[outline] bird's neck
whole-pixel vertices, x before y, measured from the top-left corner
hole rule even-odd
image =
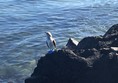
[[[52,37],[51,36],[47,36],[47,38],[49,41]]]

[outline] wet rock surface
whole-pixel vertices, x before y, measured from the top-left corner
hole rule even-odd
[[[118,42],[118,24],[114,25],[102,36],[92,37],[87,37],[81,40],[78,44],[78,45],[73,42],[73,40],[69,40],[67,44],[67,47],[63,48],[60,50],[54,51],[53,53],[49,54],[47,54],[39,60],[37,66],[31,76],[25,80],[25,83],[118,83]]]

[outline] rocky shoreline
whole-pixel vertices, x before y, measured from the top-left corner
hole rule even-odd
[[[68,42],[65,48],[63,48],[60,50],[54,51],[53,53],[49,54],[47,54],[39,60],[37,66],[31,76],[25,80],[25,83],[118,83],[118,24],[115,25],[114,25],[102,36],[91,37],[87,37],[81,40],[79,43],[75,40],[71,38]]]

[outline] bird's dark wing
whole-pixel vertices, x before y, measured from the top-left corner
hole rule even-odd
[[[56,48],[56,42],[57,41],[53,40],[54,47]]]
[[[47,47],[49,48],[48,42],[46,40]]]

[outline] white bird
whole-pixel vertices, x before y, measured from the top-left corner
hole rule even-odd
[[[51,33],[50,32],[46,32],[47,39],[46,43],[49,49],[53,51],[55,48],[56,50],[56,42],[54,38],[53,38]]]

